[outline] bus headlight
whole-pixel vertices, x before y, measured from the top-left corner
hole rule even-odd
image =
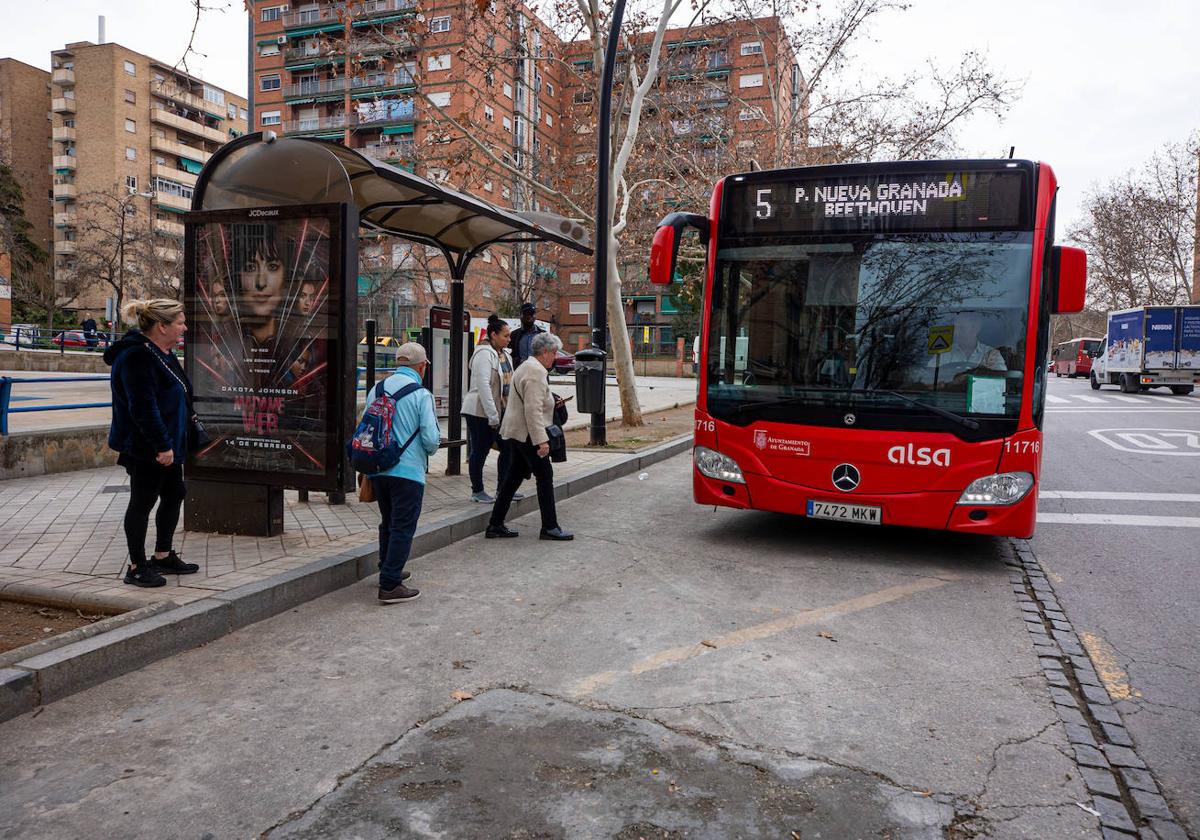
[[[1033,475],[1027,472],[1009,472],[990,475],[974,480],[959,497],[958,505],[1011,505],[1021,500],[1033,486]]]
[[[741,469],[733,459],[717,451],[698,445],[694,450],[694,463],[701,474],[714,479],[731,483],[746,484]]]

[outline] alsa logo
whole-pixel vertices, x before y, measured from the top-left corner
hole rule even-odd
[[[889,461],[896,464],[926,466],[932,465],[946,467],[950,466],[950,458],[951,454],[949,448],[934,449],[927,447],[914,447],[911,443],[906,446],[900,445],[889,448],[887,455]]]

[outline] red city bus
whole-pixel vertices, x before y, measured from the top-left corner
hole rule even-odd
[[[1056,376],[1083,377],[1089,377],[1091,371],[1093,358],[1104,342],[1104,338],[1076,338],[1060,344],[1055,348],[1052,359]]]
[[[857,164],[756,172],[724,177],[713,189],[709,216],[674,212],[659,224],[651,254],[650,277],[658,285],[672,282],[681,237],[694,227],[707,252],[695,430],[693,485],[696,503],[772,511],[837,520],[1025,537],[1034,533],[1051,315],[1082,309],[1087,257],[1081,250],[1053,245],[1056,178],[1048,165],[1027,161],[970,160]]]

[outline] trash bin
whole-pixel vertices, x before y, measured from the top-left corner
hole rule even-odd
[[[581,349],[575,353],[575,372],[577,411],[582,414],[602,413],[605,409],[605,365],[606,353],[602,350],[593,347]]]

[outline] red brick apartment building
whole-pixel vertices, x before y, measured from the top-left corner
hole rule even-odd
[[[564,44],[527,6],[439,0],[418,7],[417,0],[364,0],[357,2],[253,0],[252,130],[336,139],[371,156],[508,207],[573,215],[569,204],[534,192],[514,169],[565,194],[585,209],[595,201],[595,131],[591,92],[596,82],[585,43]],[[748,162],[752,151],[778,142],[751,114],[790,111],[797,101],[792,55],[777,20],[765,18],[737,27],[725,25],[670,31],[664,55],[663,76],[648,117],[662,122],[682,98],[695,129],[682,130],[638,163],[643,172],[680,147],[724,151],[723,162]],[[469,271],[464,299],[475,316],[531,298],[572,348],[588,329],[592,271],[586,261],[545,246],[494,247]],[[448,274],[440,256],[403,243],[365,241],[362,250],[360,292],[379,292],[383,300],[365,305],[376,316],[400,309],[397,328],[422,323],[427,305],[447,302]],[[631,320],[666,325],[672,316],[670,298],[643,291],[645,254],[624,254],[635,269],[628,278]],[[673,198],[668,189],[637,207],[637,228],[652,224]],[[662,167],[661,178],[697,177],[696,168]]]

